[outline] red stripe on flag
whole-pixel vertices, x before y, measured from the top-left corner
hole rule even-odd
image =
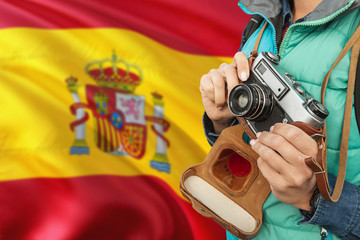
[[[0,222],[1,226],[0,233],[2,239],[19,239],[32,240],[45,239],[58,240],[62,239],[91,240],[131,240],[135,239],[154,240],[192,240],[225,239],[225,231],[213,221],[203,217],[192,209],[189,203],[180,198],[167,184],[158,178],[146,176],[130,177],[108,176],[89,176],[63,179],[50,179],[46,178],[10,181],[0,183],[0,196],[1,206]]]
[[[113,1],[109,0],[99,1],[73,1],[54,0],[50,1],[0,1],[1,12],[0,19],[0,28],[19,27],[30,27],[56,29],[63,28],[102,28],[106,27],[123,28],[138,32],[172,48],[185,52],[196,54],[209,54],[221,56],[233,56],[240,46],[240,40],[242,32],[249,18],[238,8],[236,0],[229,1],[189,0],[170,1],[166,0],[148,1],[139,0],[125,1]]]
[[[102,147],[103,135],[101,126],[102,122],[101,124],[101,118],[97,117],[96,116],[97,132],[97,145],[99,149],[102,149],[101,145]]]

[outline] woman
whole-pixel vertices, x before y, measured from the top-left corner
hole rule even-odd
[[[360,0],[341,0],[337,1],[327,0],[270,0],[241,0],[238,5],[247,13],[261,15],[265,20],[241,48],[241,52],[236,53],[231,64],[223,64],[202,77],[200,87],[205,112],[203,122],[208,141],[212,144],[224,128],[236,123],[226,104],[227,95],[233,87],[241,81],[246,81],[249,75],[249,70],[247,58],[251,52],[260,29],[266,20],[269,24],[262,37],[259,47],[259,52],[271,51],[279,54],[281,58],[280,64],[293,76],[314,99],[320,100],[321,85],[322,81],[346,43],[359,24],[360,20]],[[256,239],[321,239],[322,227],[332,234],[332,239],[360,239],[360,163],[360,136],[354,115],[352,116],[349,143],[346,182],[340,200],[336,203],[326,202],[316,191],[316,179],[312,170],[306,166],[304,160],[308,155],[316,158],[318,149],[314,140],[298,128],[287,124],[277,124],[268,132],[263,132],[250,142],[254,150],[259,154],[258,167],[270,184],[272,192],[263,206],[264,218],[262,227]],[[327,117],[328,140],[328,149],[327,153],[328,169],[331,185],[336,180],[343,118],[349,67],[350,52],[348,53],[331,74],[325,96],[325,105],[331,114]],[[228,234],[228,239],[236,239],[232,235]],[[318,199],[315,205],[313,199]]]

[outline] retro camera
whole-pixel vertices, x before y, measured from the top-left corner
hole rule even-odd
[[[230,110],[235,116],[244,118],[252,131],[256,134],[257,132],[268,131],[270,127],[276,123],[289,123],[297,121],[303,122],[317,129],[321,128],[324,124],[325,120],[329,113],[327,109],[322,104],[311,97],[301,86],[301,84],[295,81],[292,76],[279,66],[280,56],[271,52],[265,52],[260,54],[255,60],[251,68],[249,79],[245,82],[234,87],[229,95],[228,104]]]

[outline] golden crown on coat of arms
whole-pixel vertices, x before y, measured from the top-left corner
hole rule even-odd
[[[112,58],[106,58],[101,60],[89,62],[85,67],[86,73],[93,79],[96,81],[99,86],[117,89],[127,93],[132,93],[135,91],[136,87],[140,85],[143,79],[142,73],[140,68],[136,65],[128,62],[122,59],[118,59],[115,53],[113,53]]]

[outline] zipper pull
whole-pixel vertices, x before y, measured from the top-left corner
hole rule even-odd
[[[324,228],[322,228],[321,231],[320,236],[321,234],[321,240],[326,240],[326,239],[328,235],[328,233],[326,229]]]

